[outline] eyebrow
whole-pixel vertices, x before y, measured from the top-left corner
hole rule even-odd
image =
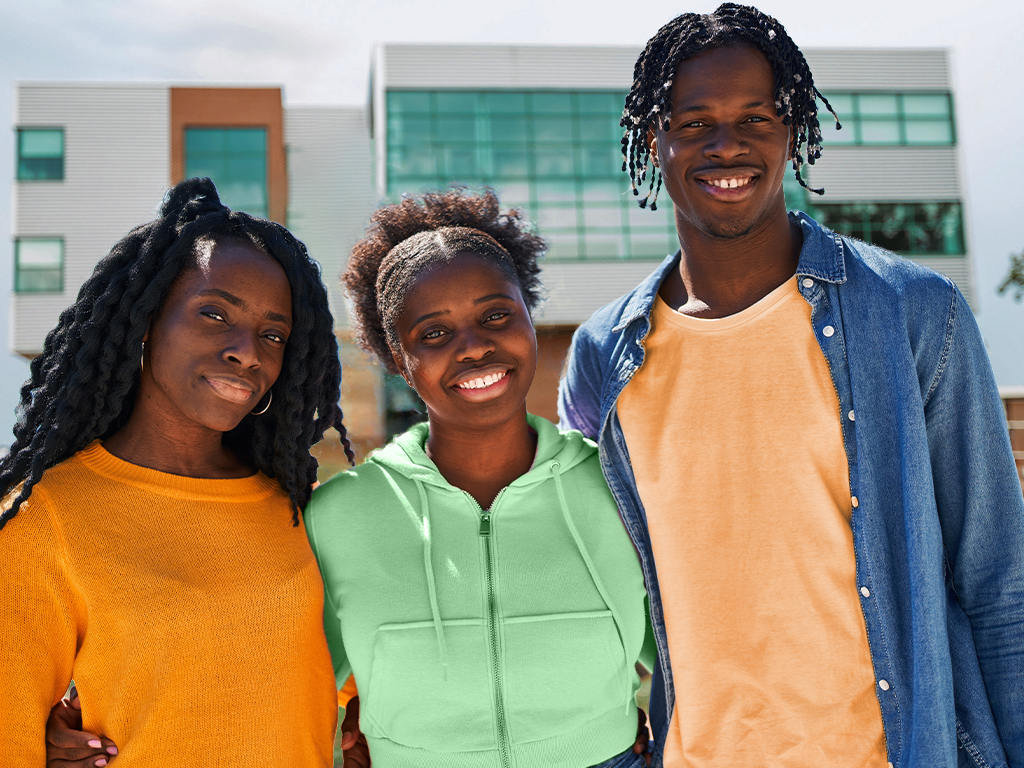
[[[201,297],[206,296],[216,296],[245,311],[249,311],[250,308],[247,302],[231,293],[217,288],[210,288],[199,292],[197,295]],[[290,318],[276,312],[269,311],[263,316],[269,320],[284,323],[290,326],[292,323]]]
[[[673,114],[683,114],[691,112],[708,111],[712,108],[708,105],[696,104],[694,105],[688,105],[682,108],[677,112],[673,110]],[[769,102],[762,100],[758,100],[742,105],[741,109],[750,109],[767,106]]]

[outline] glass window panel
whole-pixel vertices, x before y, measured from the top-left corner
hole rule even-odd
[[[573,155],[571,145],[563,148],[536,148],[535,153],[535,167],[537,176],[556,176],[563,177],[573,175]]]
[[[850,119],[854,117],[853,95],[848,93],[824,93],[825,96],[834,110],[838,113],[841,121],[845,118]],[[823,103],[818,101],[819,122],[824,122],[824,116],[832,117]]]
[[[628,187],[624,184],[612,181],[586,181],[583,186],[583,202],[588,203],[614,201],[618,202],[624,200]]]
[[[584,246],[587,258],[613,258],[617,259],[623,258],[627,251],[627,247],[621,234],[607,234],[588,231],[584,238]]]
[[[436,129],[436,138],[438,142],[448,143],[469,142],[476,141],[476,119],[472,116],[450,116],[446,115],[437,117],[435,125]]]
[[[63,281],[62,270],[45,269],[41,270],[23,270],[16,275],[15,288],[16,292],[29,293],[60,293],[63,289]]]
[[[953,143],[952,126],[948,120],[908,120],[905,125],[907,144],[949,144]]]
[[[483,102],[484,108],[493,114],[501,113],[504,114],[523,114],[526,110],[526,103],[525,94],[520,92],[490,92],[483,94]]]
[[[17,263],[19,267],[39,268],[54,267],[60,267],[63,262],[63,242],[58,239],[27,239],[17,241]]]
[[[604,206],[597,204],[589,204],[582,207],[583,215],[583,222],[585,227],[598,229],[621,228],[622,222],[622,209],[620,205]]]
[[[248,152],[265,155],[266,145],[266,130],[261,128],[240,128],[226,131],[226,148],[229,152],[242,153]]]
[[[585,177],[612,178],[618,178],[621,174],[622,155],[614,145],[602,147],[584,147],[580,149],[581,159],[581,175]]]
[[[651,211],[649,208],[641,210],[635,201],[639,198],[635,198],[630,191],[629,196],[631,199],[628,205],[628,211],[629,225],[631,230],[642,231],[652,231],[663,232],[665,229],[665,220],[661,212],[661,205],[658,211]],[[664,205],[669,206],[668,201]]]
[[[446,91],[439,91],[437,94],[436,108],[439,113],[458,113],[473,114],[478,111],[478,94],[474,92]]]
[[[644,233],[630,232],[630,249],[632,258],[655,259],[662,259],[669,253],[678,250],[678,245],[671,242],[667,234]]]
[[[539,202],[568,202],[575,203],[576,199],[576,194],[574,182],[548,181],[541,181],[536,183],[535,188],[535,193]]]
[[[430,92],[400,91],[390,91],[387,95],[387,106],[389,112],[404,113],[427,113],[431,111]]]
[[[510,207],[514,206],[529,207],[530,193],[528,182],[507,182],[503,181],[497,191],[502,204]]]
[[[852,116],[848,115],[845,118],[841,113],[841,121],[842,129],[837,129],[835,121],[828,114],[827,119],[820,115],[819,116],[822,139],[825,146],[840,144],[854,144],[856,141],[857,122]]]
[[[185,129],[185,153],[190,156],[205,153],[220,153],[224,151],[224,131],[219,129]]]
[[[580,254],[578,238],[576,234],[545,234],[542,229],[541,232],[548,244],[547,258],[553,260],[566,259],[578,259]]]
[[[577,104],[578,112],[582,114],[591,114],[604,115],[608,117],[615,117],[617,122],[618,116],[622,111],[625,100],[625,93],[609,92],[580,92],[577,96]]]
[[[430,141],[432,134],[430,118],[426,116],[404,117],[401,122],[401,132],[399,136],[393,138],[406,144],[419,146]]]
[[[231,179],[238,181],[253,182],[260,185],[266,175],[266,169],[265,156],[258,156],[234,154],[228,155],[224,158],[225,171]]]
[[[490,136],[493,141],[525,143],[528,137],[527,128],[527,121],[525,117],[508,115],[492,117],[489,124]]]
[[[897,98],[895,94],[860,94],[858,98],[858,111],[861,116],[873,116],[886,117],[891,116],[895,117],[898,113],[897,104]]]
[[[541,142],[548,142],[569,143],[573,141],[572,120],[569,116],[546,115],[534,117],[534,129],[534,140]]]
[[[22,129],[18,132],[20,156],[24,158],[61,158],[63,154],[63,129]]]
[[[451,147],[447,149],[445,168],[447,174],[452,180],[465,183],[480,175],[480,171],[476,151],[472,148]]]
[[[945,94],[903,94],[903,110],[905,115],[924,116],[949,117],[951,112],[949,96]]]
[[[863,120],[860,126],[862,144],[900,144],[899,123],[895,120]]]
[[[538,226],[542,235],[549,232],[553,233],[558,230],[574,230],[577,226],[577,210],[575,206],[567,207],[558,207],[547,205],[540,205],[536,217]]]
[[[414,176],[434,176],[438,174],[438,157],[431,151],[409,152],[405,157],[403,164],[404,172],[409,175]]]
[[[508,177],[523,178],[527,176],[529,171],[528,155],[525,149],[514,148],[508,149],[493,149],[492,156],[492,162],[493,172],[496,177]]]
[[[535,113],[556,113],[571,114],[572,110],[571,98],[572,94],[568,92],[552,92],[550,93],[533,93],[531,98],[532,108]]]
[[[581,141],[608,142],[618,142],[622,135],[622,130],[619,126],[617,119],[606,115],[581,115],[577,122],[577,128],[578,136]]]

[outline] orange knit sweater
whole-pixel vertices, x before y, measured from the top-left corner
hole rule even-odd
[[[48,712],[74,677],[81,695],[85,729],[111,737],[120,749],[117,766],[200,765],[212,768],[263,766],[331,766],[337,711],[333,671],[322,627],[323,586],[303,527],[292,527],[289,500],[276,482],[260,474],[244,479],[208,480],[170,475],[130,464],[111,455],[97,442],[50,470],[17,515],[0,532],[0,746],[9,764],[42,768],[45,764],[44,730]]]

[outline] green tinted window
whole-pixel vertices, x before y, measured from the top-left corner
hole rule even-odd
[[[834,230],[906,255],[962,255],[965,250],[960,202],[936,202],[910,203],[871,203],[815,204],[814,215],[823,224]]]
[[[19,129],[17,139],[17,179],[29,181],[48,180],[64,180],[64,129]]]
[[[948,93],[826,93],[826,97],[839,115],[843,128],[837,132],[834,121],[820,102],[818,115],[825,147],[831,144],[896,145],[949,145],[955,143],[951,98]]]
[[[222,201],[230,208],[265,217],[268,212],[267,179],[267,132],[265,128],[186,128],[185,133],[185,177],[210,177],[216,185]]]
[[[56,238],[25,238],[15,240],[15,271],[14,288],[17,293],[63,292],[63,240]]]
[[[549,244],[548,259],[659,259],[678,247],[669,204],[654,212],[639,209],[622,170],[619,123],[625,92],[612,91],[391,91],[387,95],[388,196],[396,200],[402,195],[459,184],[477,189],[487,185],[497,190],[504,205],[522,206]]]

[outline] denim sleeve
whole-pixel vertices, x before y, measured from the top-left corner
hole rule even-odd
[[[934,486],[943,540],[956,598],[969,619],[985,689],[1010,766],[1024,766],[1024,554],[1024,499],[1012,456],[1005,414],[980,333],[971,310],[956,290],[949,319],[945,349],[933,382],[926,394],[925,411]]]
[[[559,384],[558,401],[558,411],[561,429],[577,429],[589,438],[596,440],[600,426],[601,397],[603,374],[597,362],[599,358],[587,333],[586,326],[582,326],[574,335],[569,351],[564,374]]]

